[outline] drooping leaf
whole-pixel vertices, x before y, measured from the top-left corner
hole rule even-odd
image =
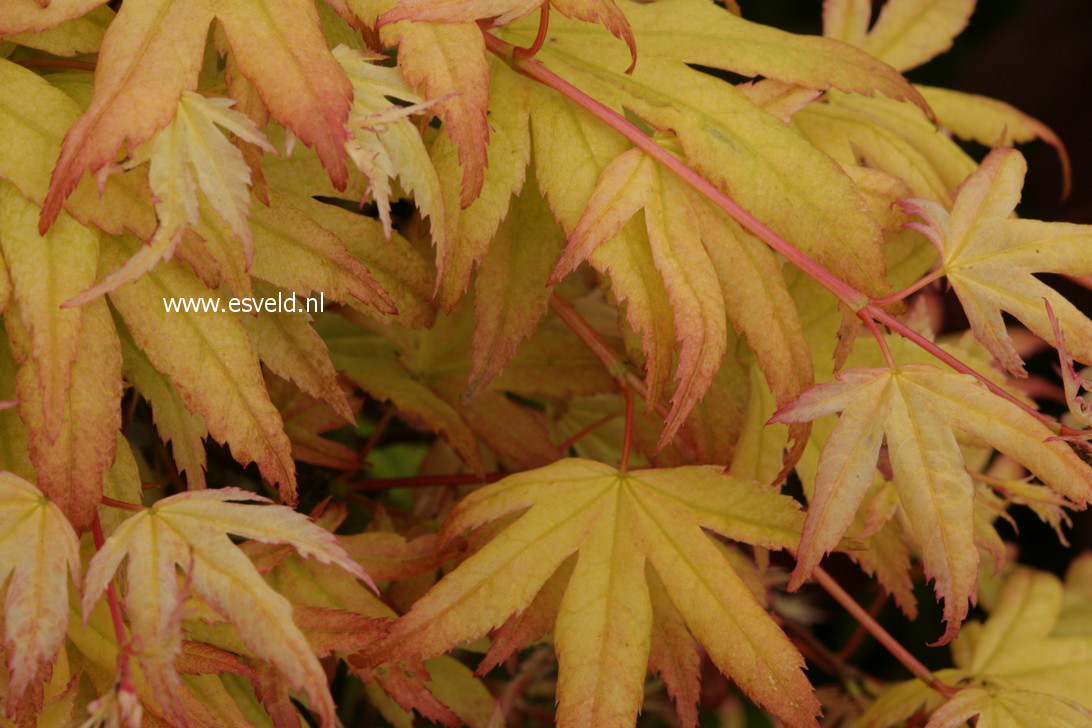
[[[28,200],[9,182],[0,182],[0,249],[9,272],[15,300],[24,325],[30,336],[32,353],[37,363],[46,434],[52,440],[57,438],[62,422],[66,393],[71,383],[73,362],[76,357],[82,316],[80,311],[62,309],[62,303],[93,281],[97,270],[99,241],[97,234],[66,215],[62,216],[56,228],[43,236],[38,235],[35,220],[40,208]]]
[[[169,377],[188,411],[200,413],[212,437],[231,446],[234,457],[243,463],[256,462],[265,479],[280,486],[282,500],[291,503],[296,499],[295,467],[280,418],[264,387],[260,365],[241,323],[231,316],[211,311],[167,311],[164,299],[206,298],[212,293],[175,261],[113,291],[110,297],[136,342],[156,369]],[[104,263],[108,270],[122,265],[134,248],[130,241],[111,237],[103,247]],[[178,356],[179,351],[188,351],[188,356]]]
[[[563,232],[553,219],[549,209],[536,184],[531,183],[513,202],[507,216],[498,228],[477,273],[474,302],[478,321],[474,334],[473,366],[465,394],[470,396],[486,387],[514,356],[521,343],[534,332],[545,313],[553,287],[546,282],[564,246]]]
[[[153,421],[162,440],[171,444],[173,458],[180,472],[185,474],[189,489],[204,489],[206,458],[204,443],[208,431],[200,414],[189,410],[168,376],[158,371],[145,354],[135,343],[127,329],[122,324],[118,329],[123,354],[122,371],[124,376],[151,405]]]
[[[490,106],[488,111],[491,130],[487,151],[489,163],[485,171],[481,192],[471,205],[460,210],[462,171],[453,139],[447,132],[440,132],[430,150],[444,198],[445,249],[443,259],[438,261],[441,290],[440,299],[443,309],[450,314],[469,285],[472,266],[483,258],[500,223],[508,213],[510,200],[522,190],[531,153],[531,140],[529,126],[531,102],[529,87],[504,63],[494,60],[491,64]]]
[[[371,193],[377,204],[387,237],[391,236],[390,200],[392,179],[398,177],[403,188],[412,195],[422,215],[430,219],[434,242],[440,250],[444,250],[445,212],[439,181],[418,130],[409,118],[410,113],[428,108],[423,99],[411,90],[397,70],[375,64],[377,58],[343,47],[334,49],[335,57],[344,69],[353,86],[354,97],[349,123],[353,133],[347,145],[347,152],[360,171],[369,178]],[[408,107],[392,105],[391,98],[411,103]]]
[[[36,484],[65,514],[77,530],[89,526],[102,493],[104,477],[114,458],[120,424],[121,374],[120,344],[105,302],[98,302],[81,312],[75,357],[71,365],[69,386],[63,391],[59,426],[52,435],[45,419],[46,401],[29,333],[24,329],[20,312],[10,307],[5,320],[14,356],[20,367],[15,383],[19,401],[19,415],[26,427],[30,458],[36,473]]]
[[[489,132],[487,116],[490,69],[481,32],[476,23],[468,22],[447,24],[404,21],[382,26],[379,35],[385,45],[397,45],[399,66],[406,81],[429,101],[435,103],[436,112],[443,121],[458,150],[459,160],[463,168],[460,208],[468,207],[482,190],[487,159],[487,147]],[[385,8],[395,4],[390,0],[381,0]]]
[[[817,706],[800,671],[801,659],[701,527],[725,536],[776,548],[793,543],[799,516],[788,499],[721,474],[717,468],[694,467],[626,474],[592,461],[564,460],[546,468],[519,474],[464,498],[444,528],[447,538],[527,507],[531,508],[439,583],[394,625],[388,638],[367,652],[375,663],[407,655],[434,655],[477,637],[528,605],[560,564],[576,551],[579,557],[562,598],[554,631],[560,661],[558,725],[631,725],[636,718],[649,654],[653,615],[645,564],[655,569],[688,627],[717,665],[759,703],[791,726],[813,725]]]

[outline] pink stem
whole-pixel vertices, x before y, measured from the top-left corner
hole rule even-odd
[[[862,607],[821,567],[816,567],[813,572],[814,579],[879,642],[916,677],[946,698],[951,698],[958,690],[943,683],[889,633]]]
[[[938,268],[909,286],[889,296],[877,299],[873,299],[872,303],[876,305],[883,306],[900,301],[932,283],[945,275],[943,269]]]
[[[513,59],[514,69],[557,91],[624,136],[644,152],[661,163],[741,225],[815,280],[858,315],[867,325],[870,319],[879,321],[932,354],[956,370],[973,376],[995,394],[1020,407],[1057,431],[1058,424],[1025,404],[981,374],[876,306],[871,304],[867,296],[843,281],[762,223],[693,169],[666,150],[625,118],[556,74],[534,59]],[[485,42],[489,50],[502,57],[510,57],[514,46],[484,31]]]

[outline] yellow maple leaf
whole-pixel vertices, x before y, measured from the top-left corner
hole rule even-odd
[[[880,448],[885,438],[900,504],[920,549],[927,575],[935,580],[937,595],[943,598],[947,628],[940,642],[950,641],[957,633],[976,591],[978,558],[972,531],[974,492],[953,429],[973,435],[1015,459],[1052,488],[1079,505],[1092,501],[1092,471],[1065,443],[1044,441],[1054,435],[1047,427],[1019,407],[990,393],[969,376],[945,371],[926,365],[907,365],[892,369],[853,369],[842,372],[838,381],[818,385],[775,415],[773,422],[805,422],[839,411],[843,414],[828,438],[819,459],[814,498],[810,505],[790,587],[798,588],[826,552],[832,550],[845,533],[871,485]]]
[[[1047,342],[1055,339],[1042,299],[1049,301],[1075,359],[1092,364],[1092,322],[1081,311],[1051,287],[1036,278],[1035,273],[1092,274],[1092,226],[1017,219],[1013,217],[1027,168],[1025,158],[1015,150],[995,149],[962,186],[950,213],[931,200],[911,200],[906,207],[926,219],[926,229],[941,252],[944,272],[960,300],[975,335],[1007,370],[1016,375],[1027,375],[1009,333],[1001,312],[1009,312]]]
[[[800,523],[799,509],[790,498],[723,474],[721,468],[696,466],[625,473],[598,462],[570,458],[537,470],[521,473],[475,492],[461,501],[445,525],[441,536],[448,539],[472,528],[530,508],[421,598],[393,627],[386,640],[364,652],[373,664],[408,656],[433,656],[486,633],[531,604],[540,589],[572,554],[579,554],[558,607],[554,631],[560,667],[558,725],[630,726],[637,716],[656,623],[663,621],[650,593],[649,568],[663,584],[674,610],[717,665],[757,702],[789,726],[813,726],[819,708],[801,671],[803,660],[703,528],[726,537],[771,548],[783,548],[795,543]]]
[[[969,621],[951,647],[955,668],[935,673],[942,682],[962,688],[946,701],[922,681],[914,680],[891,686],[864,714],[855,725],[859,728],[888,728],[902,724],[918,711],[934,712],[928,726],[935,728],[956,728],[977,714],[978,725],[996,728],[1019,728],[1043,725],[1060,728],[1092,726],[1092,705],[1086,689],[1092,677],[1092,633],[1084,613],[1077,611],[1067,625],[1066,608],[1081,602],[1086,587],[1082,582],[1079,570],[1090,562],[1078,558],[1071,567],[1065,587],[1056,576],[1020,566],[1006,580],[985,622]]]
[[[176,113],[171,123],[134,152],[126,166],[132,168],[150,160],[149,178],[156,203],[159,225],[153,238],[122,266],[67,302],[67,306],[78,306],[139,277],[162,261],[171,259],[187,226],[195,228],[199,225],[199,189],[206,203],[210,203],[242,245],[247,267],[253,259],[254,243],[249,223],[251,173],[240,151],[217,127],[224,129],[243,141],[269,152],[276,151],[250,119],[229,107],[235,102],[222,98],[209,98],[187,90],[180,96]]]
[[[4,640],[10,681],[6,688],[6,705],[9,716],[13,713],[43,666],[52,663],[63,644],[68,623],[68,575],[79,586],[81,573],[78,540],[70,524],[61,511],[30,483],[9,472],[0,472],[0,583],[7,583],[4,610]]]
[[[824,35],[856,45],[900,71],[904,71],[922,64],[949,49],[953,40],[966,26],[975,8],[976,0],[887,0],[871,28],[872,4],[869,0],[825,0],[823,11]]]
[[[128,588],[124,602],[133,630],[134,649],[146,675],[173,718],[185,725],[184,711],[177,699],[179,680],[173,664],[181,649],[181,622],[184,594],[176,571],[180,566],[186,574],[184,583],[234,626],[245,645],[257,656],[274,664],[295,688],[305,691],[325,727],[336,724],[335,708],[328,691],[326,677],[306,639],[293,621],[291,604],[266,584],[250,560],[228,539],[228,533],[261,542],[290,544],[298,553],[341,568],[372,584],[363,568],[350,558],[330,533],[287,507],[246,505],[240,501],[270,503],[267,499],[235,487],[215,490],[193,491],[166,498],[120,524],[89,564],[82,604],[85,622],[123,560],[127,559]]]

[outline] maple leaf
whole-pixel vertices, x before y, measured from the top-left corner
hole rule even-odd
[[[640,64],[631,76],[611,70],[609,51],[592,42],[588,33],[566,33],[560,29],[554,42],[548,43],[538,55],[552,70],[617,111],[628,109],[658,130],[675,132],[681,145],[683,157],[694,169],[772,228],[847,281],[862,289],[875,288],[882,277],[881,230],[867,211],[864,199],[841,170],[777,119],[762,111],[734,86],[685,66],[680,60],[665,57],[653,69]],[[710,52],[682,56],[688,61],[739,70],[742,66]],[[793,174],[788,168],[807,157],[808,176]],[[543,184],[544,192],[554,205],[555,189]],[[524,35],[509,31],[508,36],[515,42],[525,41]],[[735,17],[709,4],[711,10],[731,19]],[[771,71],[760,56],[758,68],[765,73]],[[786,214],[786,200],[791,200],[792,214]]]
[[[901,724],[919,710],[934,711],[928,726],[946,728],[960,725],[978,713],[979,724],[1015,728],[1027,725],[1086,726],[1092,724],[1086,687],[1092,673],[1092,640],[1084,614],[1077,612],[1076,630],[1064,627],[1067,605],[1081,602],[1085,583],[1081,578],[1082,559],[1073,562],[1065,586],[1053,575],[1019,566],[1007,577],[986,622],[969,621],[951,648],[956,667],[936,672],[937,678],[951,685],[959,684],[962,688],[946,701],[919,679],[892,686],[866,711],[857,724],[862,728],[887,728]]]
[[[114,12],[108,7],[100,6],[81,16],[64,21],[43,31],[28,31],[5,37],[6,41],[60,56],[71,56],[98,52],[107,27],[114,17]]]
[[[983,96],[934,87],[917,86],[935,112],[940,124],[960,138],[975,141],[987,146],[1010,147],[1017,143],[1040,139],[1055,149],[1060,161],[1063,180],[1062,197],[1068,196],[1072,187],[1071,161],[1065,145],[1053,130],[1037,119],[1004,102]]]
[[[46,196],[49,185],[50,170],[59,153],[64,133],[80,114],[80,103],[32,71],[5,59],[0,59],[0,89],[3,93],[0,102],[0,175],[13,184],[30,200],[40,205]],[[146,177],[140,169],[127,173],[113,175],[105,181],[100,194],[93,180],[84,178],[65,203],[64,210],[83,224],[92,224],[104,231],[120,234],[127,228],[145,240],[153,234],[156,224]]]
[[[1072,702],[1038,693],[1017,690],[970,688],[960,691],[947,703],[933,713],[925,728],[958,728],[977,715],[976,725],[982,728],[1019,728],[1037,726],[1055,726],[1059,728],[1089,728],[1092,724],[1092,712]]]
[[[645,566],[654,570],[693,637],[704,645],[712,660],[757,702],[790,726],[814,725],[818,706],[801,671],[802,660],[702,527],[729,538],[779,549],[794,543],[800,517],[792,500],[722,474],[721,468],[697,466],[626,473],[593,461],[567,459],[538,470],[520,473],[463,498],[443,528],[443,539],[526,508],[531,508],[448,575],[395,624],[385,641],[365,652],[372,664],[409,655],[431,656],[478,637],[526,607],[559,566],[575,552],[580,554],[559,606],[554,632],[560,662],[558,724],[632,725],[639,708],[655,618]]]
[[[187,225],[196,227],[200,221],[198,190],[203,194],[203,199],[210,202],[235,236],[241,241],[248,267],[253,258],[253,237],[247,221],[250,207],[250,171],[239,149],[218,130],[218,126],[244,141],[268,152],[276,151],[250,119],[229,107],[235,102],[228,99],[206,97],[186,90],[180,97],[174,119],[147,142],[135,150],[126,166],[132,168],[150,160],[149,179],[156,202],[159,225],[151,241],[121,267],[67,302],[67,306],[78,306],[139,277],[162,261],[171,259]]]
[[[978,560],[971,527],[973,512],[973,484],[965,469],[953,428],[985,441],[1029,469],[1046,484],[1079,505],[1092,501],[1092,471],[1065,443],[1043,442],[1054,434],[1026,411],[992,394],[968,376],[944,371],[927,365],[908,365],[893,369],[853,369],[842,372],[837,381],[818,385],[775,415],[773,422],[800,422],[843,411],[820,456],[813,500],[810,505],[790,588],[798,588],[826,552],[830,552],[845,533],[872,482],[876,462],[885,436],[900,504],[921,551],[927,575],[935,580],[936,595],[944,599],[945,632],[940,643],[954,638],[975,594]]]
[[[13,275],[13,295],[4,317],[12,352],[20,367],[14,382],[35,482],[70,519],[77,530],[89,525],[102,492],[104,475],[113,461],[120,418],[118,404],[121,397],[121,350],[105,301],[81,311],[60,311],[58,298],[72,292],[95,266],[99,245],[98,235],[64,216],[57,229],[40,238],[31,220],[39,209],[6,182],[0,184],[0,247]],[[64,256],[59,246],[72,253],[72,268],[58,271]]]
[[[180,473],[185,473],[188,487],[195,490],[205,488],[206,453],[204,447],[204,439],[209,434],[202,415],[190,411],[168,376],[158,371],[141,349],[137,346],[127,328],[123,326],[118,329],[122,350],[122,372],[124,377],[152,407],[153,421],[161,439],[172,446],[172,455]]]
[[[4,640],[10,682],[6,685],[6,712],[11,716],[43,666],[52,662],[63,644],[68,623],[68,575],[79,586],[81,573],[78,540],[69,522],[61,511],[30,483],[9,472],[0,472],[0,581],[6,584],[4,608]]]
[[[717,212],[671,174],[638,149],[630,149],[606,166],[581,216],[569,236],[569,243],[551,278],[556,281],[609,240],[620,234],[629,218],[644,209],[645,229],[653,263],[661,278],[672,310],[679,350],[676,377],[681,383],[672,396],[672,408],[660,440],[661,445],[670,440],[711,384],[726,351],[726,309],[737,329],[746,333],[752,349],[765,366],[770,384],[782,404],[794,399],[812,382],[811,366],[798,319],[794,315],[775,260],[760,243]],[[660,392],[659,364],[650,365],[650,400],[657,400]],[[768,315],[757,315],[756,305],[764,308]]]
[[[557,459],[561,454],[550,441],[543,416],[505,397],[506,392],[523,397],[562,396],[575,392],[594,393],[613,390],[616,386],[591,353],[567,330],[544,326],[521,346],[505,370],[471,401],[462,400],[472,368],[472,310],[469,300],[450,317],[440,317],[430,331],[413,332],[390,326],[379,335],[328,315],[317,322],[335,365],[374,399],[389,400],[410,423],[422,423],[445,438],[463,461],[477,472],[485,472],[478,437],[507,465],[516,469],[537,467]]]
[[[176,695],[180,681],[172,666],[181,649],[180,613],[183,598],[175,568],[181,567],[192,590],[233,624],[244,644],[258,656],[276,665],[296,688],[305,691],[325,726],[335,725],[335,709],[327,688],[326,678],[306,639],[292,621],[292,606],[265,583],[251,562],[228,538],[228,533],[266,543],[289,543],[300,554],[341,568],[371,584],[365,571],[342,550],[333,535],[287,507],[245,505],[239,501],[269,503],[266,499],[235,487],[185,493],[166,498],[122,523],[97,553],[88,567],[82,604],[85,621],[123,560],[127,558],[126,611],[132,622],[138,657],[158,696],[178,723],[187,724],[181,705],[169,696]]]
[[[267,375],[266,385],[274,404],[281,414],[287,434],[292,444],[292,456],[297,460],[340,470],[352,470],[360,466],[359,454],[346,445],[321,437],[322,433],[344,427],[346,423],[343,414],[333,408],[326,402],[314,399],[287,382],[273,375]],[[362,402],[360,397],[348,401],[349,412],[357,412]]]
[[[402,21],[379,26],[379,17],[396,6],[396,0],[350,0],[353,14],[367,26],[378,30],[380,40],[387,46],[398,46],[398,65],[406,80],[428,100],[435,103],[437,113],[457,147],[459,160],[463,166],[460,207],[468,207],[481,193],[487,165],[487,149],[489,134],[487,115],[490,68],[482,31],[475,22],[441,23]]]
[[[452,312],[469,284],[473,264],[484,257],[500,223],[508,212],[511,199],[521,191],[531,155],[529,88],[512,69],[495,57],[491,60],[488,116],[491,131],[487,148],[489,163],[484,172],[481,192],[468,207],[460,209],[461,182],[463,175],[455,143],[447,130],[441,130],[430,147],[430,154],[438,175],[445,205],[445,247],[442,255],[437,253],[437,276],[441,287],[440,302],[445,312]]]
[[[0,181],[0,248],[11,278],[14,297],[30,337],[33,355],[38,361],[39,386],[42,392],[43,412],[47,435],[53,440],[58,436],[63,416],[65,394],[71,383],[73,361],[76,357],[81,312],[60,310],[65,299],[94,281],[98,261],[99,237],[94,230],[81,225],[66,214],[60,220],[56,230],[40,237],[31,221],[40,210],[7,181]]]
[[[294,196],[270,189],[268,206],[258,205],[250,218],[255,237],[256,258],[250,272],[253,276],[298,295],[314,295],[321,291],[331,300],[387,316],[401,315],[403,306],[407,309],[404,315],[406,322],[420,325],[430,317],[421,311],[420,294],[423,261],[398,235],[391,238],[398,244],[378,246],[383,237],[378,222],[311,200],[297,200]],[[349,246],[359,254],[366,253],[365,261],[354,255]],[[387,293],[386,286],[390,286],[396,298]]]
[[[1035,277],[1036,273],[1092,274],[1091,227],[1082,225],[1011,218],[1018,201],[1026,169],[1026,159],[1015,150],[995,149],[962,186],[950,213],[930,200],[909,200],[907,209],[921,216],[928,225],[926,229],[941,252],[944,272],[968,316],[974,334],[1009,372],[1024,377],[1026,373],[1001,314],[1008,311],[1044,340],[1053,341],[1052,328],[1041,301],[1049,301],[1066,336],[1073,356],[1083,362],[1092,363],[1092,322],[1059,293]]]
[[[217,18],[240,72],[255,85],[272,117],[286,124],[304,143],[315,147],[336,186],[344,189],[348,176],[343,150],[352,91],[350,83],[326,46],[313,0],[261,1],[237,0],[152,0],[123,7],[107,31],[96,67],[96,81],[91,105],[68,131],[43,206],[40,225],[44,231],[53,222],[65,198],[77,187],[86,169],[96,172],[112,162],[125,140],[135,147],[145,142],[172,120],[183,91],[194,91],[202,64],[210,22]]]
[[[445,213],[439,180],[417,128],[409,118],[410,114],[423,111],[431,105],[411,90],[397,69],[377,65],[372,62],[381,58],[340,46],[332,51],[351,81],[355,93],[349,120],[353,135],[346,145],[347,152],[360,171],[370,179],[370,192],[377,203],[386,236],[391,237],[390,200],[390,180],[397,176],[406,190],[411,193],[423,216],[430,217],[433,240],[442,251]],[[396,106],[388,99],[396,99],[409,102],[410,106]]]

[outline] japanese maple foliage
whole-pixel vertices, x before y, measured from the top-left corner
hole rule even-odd
[[[1067,151],[1050,128],[1001,101],[910,83],[902,74],[949,49],[976,9],[974,0],[885,0],[824,0],[822,37],[796,35],[746,20],[733,0],[6,0],[0,4],[0,592],[3,596],[2,726],[274,726],[383,724],[629,726],[650,716],[689,728],[751,708],[784,726],[1092,726],[1092,559],[1076,555],[1064,579],[1028,568],[995,526],[1027,507],[1065,542],[1068,513],[1092,503],[1090,411],[1081,364],[1092,365],[1092,321],[1042,274],[1092,277],[1092,227],[1017,217],[1028,162],[1013,145],[1039,140],[1056,148],[1069,190]],[[885,685],[816,636],[822,589],[912,677]],[[913,620],[922,584],[937,595],[926,632],[951,649],[951,667],[932,672],[875,617],[888,597]],[[854,561],[882,597],[870,614],[820,565],[835,550]],[[929,311],[942,304],[961,307],[968,330],[937,332]],[[1061,376],[1029,375],[1024,358],[1056,348]],[[1049,392],[1071,410],[1060,422],[1041,413],[1027,392]]]

